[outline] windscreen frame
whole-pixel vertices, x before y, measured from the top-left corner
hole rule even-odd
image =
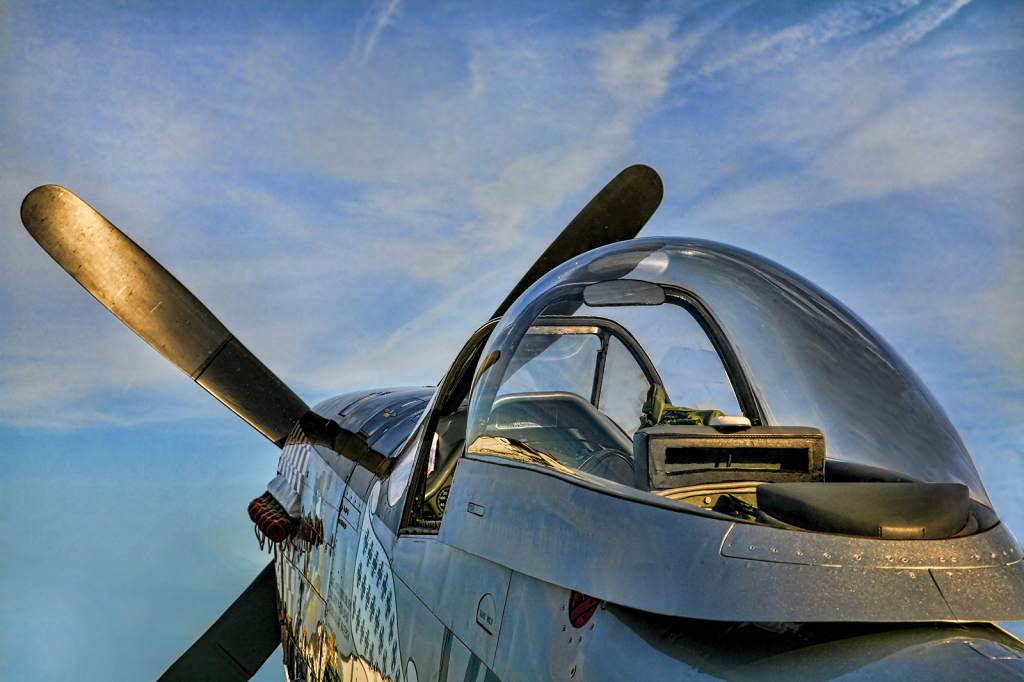
[[[583,290],[595,282],[575,282],[554,286],[533,299],[517,316],[492,337],[500,353],[499,358],[481,373],[471,391],[467,437],[468,444],[485,431],[498,390],[515,353],[528,331],[547,309],[556,304],[576,304],[573,313],[583,306]],[[721,327],[701,300],[692,292],[677,286],[652,282],[666,291],[666,304],[676,305],[695,319],[709,339],[727,375],[740,408],[753,425],[763,425],[763,413],[737,355],[732,348]],[[563,311],[557,316],[567,318],[573,317]],[[582,320],[593,316],[584,315],[571,319]]]

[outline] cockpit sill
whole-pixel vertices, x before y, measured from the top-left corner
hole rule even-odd
[[[842,535],[782,528],[740,519],[576,471],[564,472],[501,456],[473,453],[465,455],[457,471],[438,541],[543,581],[584,593],[607,602],[662,615],[734,621],[786,620],[796,622],[845,621],[883,622],[1016,620],[1023,617],[1024,552],[1002,522],[972,535],[930,540],[900,540]]]
[[[1009,565],[1024,560],[1024,552],[1014,537],[989,508],[974,500],[970,501],[970,520],[964,530],[975,530],[947,538],[923,540],[909,539],[889,539],[812,531],[774,521],[768,522],[738,518],[680,498],[713,497],[727,493],[744,496],[753,493],[758,485],[769,485],[762,481],[742,481],[714,484],[700,484],[676,489],[647,492],[577,470],[566,468],[556,469],[499,455],[467,453],[464,458],[506,467],[527,470],[562,480],[576,486],[631,502],[729,523],[730,527],[724,531],[720,552],[722,556],[769,562],[838,567],[855,566],[866,568],[977,568]]]

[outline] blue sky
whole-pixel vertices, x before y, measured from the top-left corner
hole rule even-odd
[[[772,257],[833,293],[885,337],[935,392],[974,457],[999,514],[1024,534],[1024,426],[1024,230],[1024,9],[1018,1],[969,1],[546,3],[240,3],[130,2],[45,4],[11,0],[0,5],[0,506],[0,678],[154,679],[254,577],[262,563],[244,508],[273,474],[277,451],[139,340],[48,259],[19,224],[20,199],[38,184],[57,183],[80,195],[178,276],[254,352],[310,403],[355,387],[435,383],[467,334],[480,324],[568,220],[620,168],[638,161],[654,166],[665,180],[666,200],[643,234],[689,235],[727,242]],[[283,678],[275,657],[260,679]]]

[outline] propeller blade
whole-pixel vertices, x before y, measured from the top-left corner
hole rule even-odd
[[[215,316],[157,261],[73,193],[61,187],[50,185],[35,189],[25,197],[21,210],[22,221],[29,232],[51,257],[116,316],[165,357],[251,425],[280,446],[308,407],[229,332]]]
[[[597,194],[568,225],[540,257],[497,309],[492,317],[500,318],[518,297],[534,283],[555,267],[589,250],[635,237],[660,205],[664,192],[663,183],[658,173],[648,166],[638,164],[625,168]]]
[[[266,566],[252,583],[201,637],[161,676],[157,682],[243,682],[251,679],[281,643],[281,628],[278,615],[275,570],[272,562]]]

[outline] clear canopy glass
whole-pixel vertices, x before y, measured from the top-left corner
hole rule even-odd
[[[589,435],[577,429],[572,445],[525,443],[532,455],[550,459],[549,466],[571,470],[590,465],[595,474],[614,481],[629,478],[605,451],[628,452],[634,432],[645,423],[644,405],[651,405],[654,384],[662,387],[665,405],[705,425],[715,414],[747,416],[756,425],[813,427],[824,433],[826,459],[876,466],[922,481],[964,483],[976,501],[991,506],[970,456],[940,406],[900,357],[868,326],[823,290],[774,262],[738,248],[703,240],[649,237],[591,251],[550,272],[526,292],[503,317],[482,354],[484,368],[471,396],[468,441],[504,435],[499,426],[511,424],[495,416],[517,408],[516,434],[542,416],[521,409],[547,401],[563,412],[600,413],[607,423]],[[593,288],[599,282],[625,282]]]

